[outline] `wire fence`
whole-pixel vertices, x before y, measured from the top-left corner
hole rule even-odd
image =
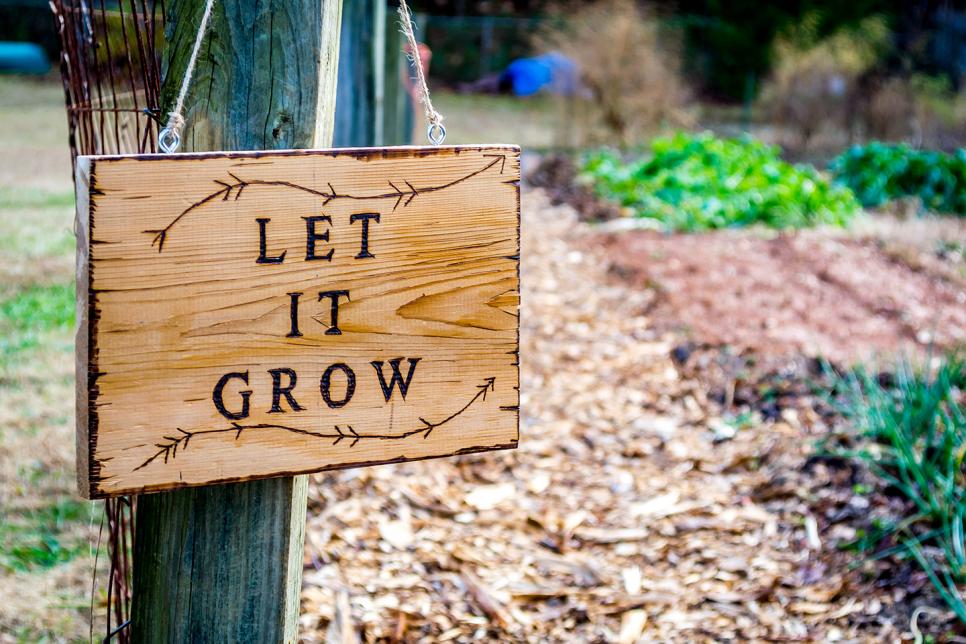
[[[126,2],[108,3],[104,0],[52,0],[51,5],[61,43],[60,68],[64,86],[72,158],[79,154],[140,153],[154,151],[159,122],[160,64],[158,55],[163,38],[164,4],[162,0],[130,0]]]
[[[131,0],[112,2],[105,0],[51,0],[50,5],[61,46],[59,62],[64,89],[72,163],[81,154],[154,153],[159,129],[160,59],[165,13],[164,0]],[[131,579],[134,530],[135,499],[122,497],[105,501],[102,528],[107,527],[108,580],[106,590],[106,621],[104,639],[129,642],[127,626],[131,612]],[[94,608],[97,595],[96,561],[91,600],[91,635],[93,641]]]

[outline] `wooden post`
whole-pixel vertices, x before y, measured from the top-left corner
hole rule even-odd
[[[388,145],[403,145],[412,143],[413,113],[411,101],[403,82],[404,75],[409,73],[409,63],[403,51],[405,40],[399,28],[398,16],[394,8],[387,8],[386,0],[358,0],[346,6],[343,13],[341,46],[339,64],[339,80],[334,146],[341,147]]]
[[[387,9],[385,0],[374,0],[373,7],[374,16],[373,53],[373,77],[374,91],[373,128],[374,126],[372,145],[379,146],[387,145],[384,132],[385,126],[386,54],[387,41],[386,34],[387,23],[386,19]]]
[[[132,642],[295,642],[303,557],[307,477],[300,476],[145,495],[138,498],[134,560]],[[185,106],[186,127],[183,151],[273,149],[327,147],[332,141],[342,0],[237,0],[217,3]],[[170,106],[182,80],[205,0],[176,0],[168,5],[162,101]]]
[[[338,76],[341,81],[337,88],[336,124],[333,145],[337,147],[370,146],[374,144],[375,129],[374,118],[376,98],[376,85],[374,79],[374,67],[376,31],[374,21],[376,16],[375,3],[386,0],[355,0],[346,4],[343,13]]]
[[[384,122],[382,130],[384,145],[404,145],[411,144],[413,140],[414,112],[411,99],[405,87],[404,78],[411,74],[409,60],[404,53],[405,37],[400,30],[398,16],[395,10],[386,11],[385,21],[386,47],[384,81]]]

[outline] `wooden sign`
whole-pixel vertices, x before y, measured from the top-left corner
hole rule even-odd
[[[519,148],[489,146],[78,157],[78,476],[82,493],[91,498],[516,447],[518,438],[519,171]]]

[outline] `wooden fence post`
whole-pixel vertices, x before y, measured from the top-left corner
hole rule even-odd
[[[403,145],[411,143],[414,114],[410,97],[403,82],[404,76],[410,72],[409,62],[402,50],[405,44],[395,9],[388,10],[386,0],[357,0],[346,5],[343,13],[339,65],[339,86],[337,92],[336,127],[333,143],[336,147],[387,145]]]
[[[375,112],[376,92],[374,69],[376,31],[374,22],[376,16],[375,3],[383,0],[355,0],[346,4],[343,12],[338,75],[341,81],[338,85],[333,145],[337,147],[352,147],[372,145],[375,131],[373,116]]]
[[[131,638],[136,642],[294,642],[297,636],[307,485],[306,475],[175,491],[141,496],[137,506]],[[185,107],[186,127],[182,151],[272,149],[326,147],[332,143],[342,0],[235,0],[216,3],[210,26]],[[181,83],[205,2],[201,0],[175,0],[168,5],[161,103],[169,107]]]
[[[385,33],[386,47],[383,101],[384,108],[383,115],[384,122],[382,127],[383,145],[406,145],[413,143],[414,111],[411,98],[406,89],[404,78],[411,76],[412,72],[408,58],[404,53],[405,37],[401,31],[396,10],[389,10],[385,17],[386,22]]]

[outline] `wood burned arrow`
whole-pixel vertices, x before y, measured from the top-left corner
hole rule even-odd
[[[178,435],[163,436],[164,441],[155,444],[157,451],[131,471],[141,470],[161,458],[165,464],[175,459],[179,450],[184,451],[192,438],[196,436],[233,433],[236,441],[245,432],[251,430],[268,430],[273,429],[321,439],[333,439],[332,446],[336,446],[344,440],[349,441],[349,449],[353,448],[362,441],[404,441],[413,436],[422,435],[424,440],[436,429],[450,422],[465,412],[478,401],[485,402],[488,391],[495,391],[495,377],[489,377],[476,387],[477,391],[473,397],[459,409],[439,422],[432,422],[420,417],[421,426],[399,434],[373,433],[359,433],[350,425],[343,426],[335,425],[331,431],[314,431],[286,425],[270,423],[261,423],[248,425],[232,422],[230,427],[189,432],[181,428],[177,428]]]
[[[171,230],[188,215],[206,204],[219,198],[226,202],[233,193],[235,200],[240,198],[243,190],[250,186],[260,186],[279,187],[296,190],[323,198],[323,205],[342,199],[362,201],[371,200],[395,199],[394,212],[405,197],[404,208],[410,204],[417,195],[440,191],[468,180],[500,164],[500,174],[504,174],[506,158],[506,154],[482,154],[486,158],[492,158],[483,167],[457,179],[442,184],[416,188],[408,180],[402,179],[408,189],[404,191],[389,181],[393,191],[367,195],[356,195],[348,193],[338,193],[331,183],[327,183],[328,191],[316,189],[285,180],[244,180],[230,172],[226,173],[233,179],[232,183],[219,180],[213,180],[221,188],[188,206],[162,229],[151,229],[142,231],[152,236],[151,246],[157,245],[160,254]]]

